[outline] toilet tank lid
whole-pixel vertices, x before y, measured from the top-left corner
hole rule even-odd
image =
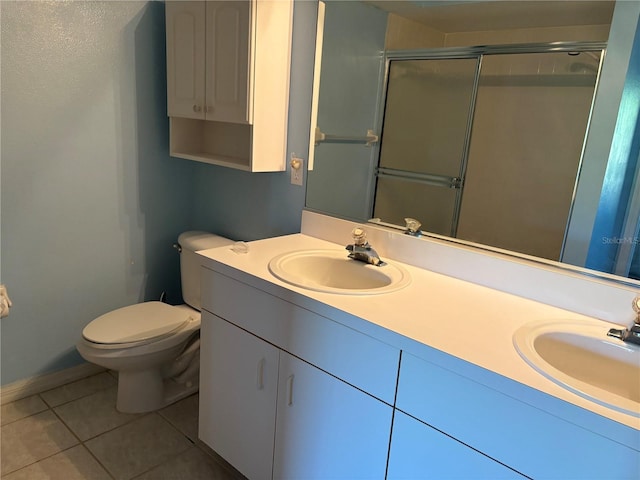
[[[91,321],[83,330],[83,337],[91,342],[105,344],[116,344],[136,342],[148,340],[169,334],[174,331],[180,329],[193,318],[188,311],[157,301],[153,301],[132,305],[109,312]]]
[[[196,251],[234,244],[233,240],[211,233],[203,231],[187,231],[179,235],[178,242],[182,248],[195,252]]]

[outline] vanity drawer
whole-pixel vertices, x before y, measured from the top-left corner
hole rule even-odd
[[[396,408],[422,421],[500,462],[532,478],[564,479],[568,478],[619,479],[636,478],[640,465],[639,452],[538,409],[458,374],[404,352],[402,356]],[[580,408],[568,404],[566,408]]]
[[[219,273],[204,268],[202,276],[202,305],[204,309],[234,324],[393,406],[397,379],[400,353],[398,349],[338,323]]]

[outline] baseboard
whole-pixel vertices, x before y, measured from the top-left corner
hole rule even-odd
[[[105,370],[104,368],[94,364],[88,363],[84,363],[77,366],[47,374],[39,375],[22,380],[17,381],[0,387],[0,404],[4,404],[42,392],[87,377]]]

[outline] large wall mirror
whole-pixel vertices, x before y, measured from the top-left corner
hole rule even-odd
[[[636,249],[640,210],[640,189],[636,183],[640,145],[637,86],[640,72],[640,42],[636,34],[640,2],[588,1],[325,1],[320,6],[322,48],[317,64],[312,146],[306,205],[308,209],[360,222],[371,221],[402,228],[406,217],[419,219],[424,233],[635,279],[640,278],[640,248]]]

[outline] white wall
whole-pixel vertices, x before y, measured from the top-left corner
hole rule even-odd
[[[171,300],[179,301],[178,258],[171,246],[178,233],[189,226],[191,162],[168,158],[164,39],[164,5],[156,2],[1,2],[1,106],[2,110],[1,167],[1,282],[7,285],[14,305],[9,316],[1,321],[2,385],[81,362],[74,345],[86,323],[110,309],[152,298],[167,290]]]

